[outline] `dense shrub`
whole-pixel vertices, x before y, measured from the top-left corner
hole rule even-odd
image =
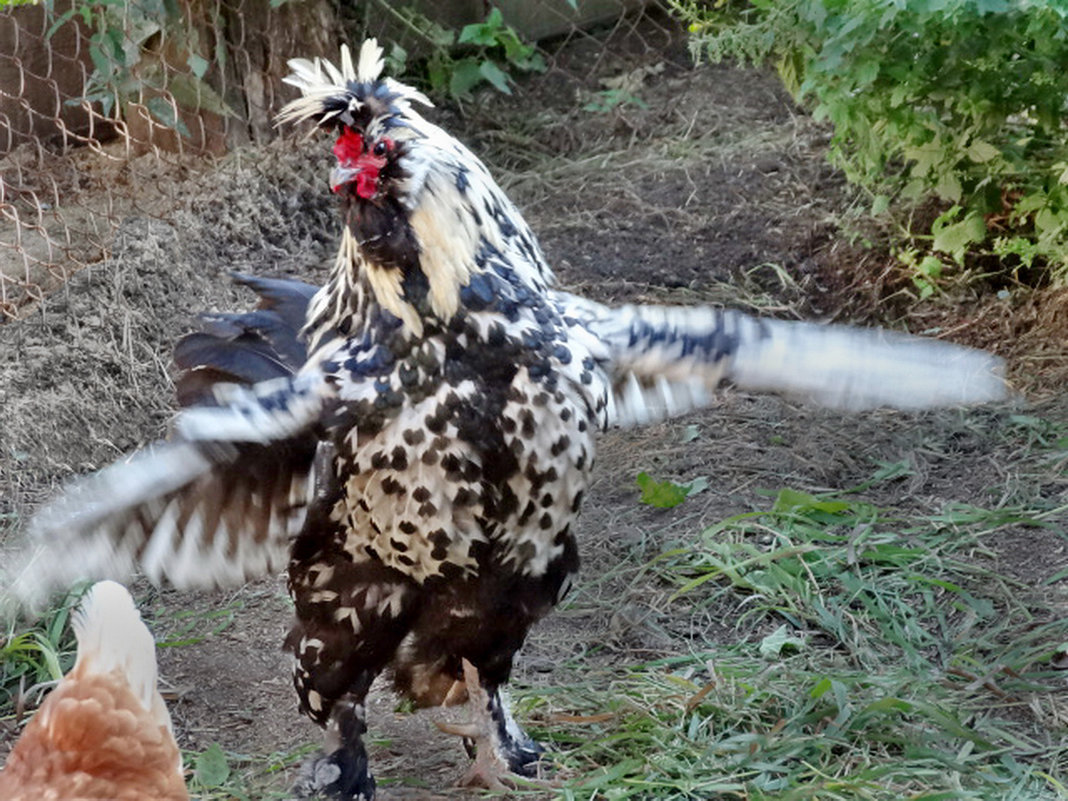
[[[923,199],[937,198],[942,213],[920,240],[930,246],[925,258],[905,249],[904,256],[921,277],[937,276],[944,258],[961,265],[987,253],[999,257],[1004,271],[1020,270],[1068,283],[1068,2],[1061,0],[757,0],[747,3],[721,0],[713,6],[689,0],[673,0],[690,24],[694,54],[717,61],[729,57],[755,63],[772,61],[796,99],[833,124],[832,159],[855,182],[871,190],[873,214],[914,209]]]

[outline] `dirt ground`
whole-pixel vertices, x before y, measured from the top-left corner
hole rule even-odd
[[[435,114],[483,155],[526,214],[564,286],[607,302],[731,303],[778,316],[876,322],[994,348],[1010,359],[1012,377],[1031,399],[1002,407],[914,414],[886,412],[842,416],[778,399],[727,392],[715,408],[666,424],[602,437],[596,479],[578,528],[585,578],[565,605],[533,632],[517,663],[515,682],[528,687],[549,686],[581,671],[604,670],[686,650],[697,626],[705,643],[762,635],[737,629],[729,605],[696,620],[674,617],[669,592],[640,568],[653,556],[698,534],[704,526],[762,503],[758,490],[786,487],[809,491],[852,487],[870,477],[880,462],[907,461],[913,475],[870,492],[871,502],[934,511],[951,501],[991,504],[1008,493],[1065,493],[1064,484],[1018,487],[1014,445],[1001,432],[1009,415],[1021,411],[1065,419],[1065,406],[1057,397],[1068,372],[1068,353],[1054,323],[1068,308],[1065,295],[1014,290],[1007,299],[973,288],[902,320],[891,297],[908,284],[837,232],[854,202],[841,177],[825,161],[827,130],[796,109],[771,73],[720,66],[693,67],[682,37],[661,21],[606,36],[579,37],[567,44],[554,69],[508,98],[484,98],[469,105],[462,120],[452,111]],[[324,178],[329,151],[318,141],[298,149],[285,142],[226,162],[210,173],[180,176],[172,208],[122,218],[107,260],[81,272],[28,319],[0,326],[0,526],[10,543],[30,511],[71,474],[98,467],[163,433],[172,410],[168,349],[199,310],[240,307],[250,300],[229,287],[228,271],[321,278],[338,230]],[[281,789],[293,778],[294,753],[319,741],[317,729],[298,716],[281,643],[291,612],[280,577],[229,592],[185,593],[138,588],[158,639],[182,644],[160,650],[161,671],[182,747],[198,751],[216,742],[226,750],[257,758],[276,753],[279,770],[266,784]],[[383,799],[466,796],[450,788],[466,762],[458,742],[434,729],[428,714],[402,712],[388,693],[378,692],[371,703],[372,759]],[[1036,586],[1068,565],[1060,533],[1008,528],[999,535],[995,559],[1003,570]],[[671,511],[640,506],[634,477],[643,470],[661,479],[709,478],[711,488]],[[628,74],[642,103],[600,113],[581,110],[606,79]]]

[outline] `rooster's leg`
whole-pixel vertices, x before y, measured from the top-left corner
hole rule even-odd
[[[511,715],[498,687],[483,687],[477,670],[466,658],[463,662],[464,677],[473,718],[469,723],[456,725],[437,723],[443,731],[461,736],[469,753],[473,743],[475,760],[460,782],[461,786],[500,790],[514,786],[513,779],[516,775],[534,779],[539,775],[540,758],[545,750],[523,732]]]
[[[375,795],[375,781],[369,770],[367,753],[362,738],[367,730],[365,708],[362,695],[359,699],[350,695],[336,701],[331,712],[326,734],[327,752],[319,752],[304,762],[294,790],[298,798],[312,798],[321,797],[343,801],[371,801]]]
[[[367,753],[362,737],[367,732],[365,707],[362,699],[349,695],[335,702],[326,731],[327,750],[314,755],[304,762],[294,791],[298,798],[327,798],[342,801],[371,801],[375,795],[375,781],[369,770]]]

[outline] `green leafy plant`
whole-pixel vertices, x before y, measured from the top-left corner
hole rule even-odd
[[[183,751],[183,759],[188,777],[187,782],[193,798],[203,801],[283,801],[292,798],[284,772],[291,769],[316,748],[310,743],[291,751],[268,753],[241,753],[225,750],[217,743],[211,742],[204,751]]]
[[[690,23],[691,45],[696,57],[775,63],[787,88],[818,117],[834,124],[830,157],[852,180],[872,192],[872,213],[910,212],[925,200],[934,199],[945,211],[926,232],[912,232],[912,247],[948,264],[965,266],[992,257],[1003,259],[1003,270],[1013,276],[1022,268],[1041,268],[1062,284],[1068,280],[1068,76],[1068,3],[1027,3],[1016,0],[809,0],[721,2],[712,7],[690,0],[673,0],[674,7]],[[931,262],[922,257],[904,261],[917,271],[920,288],[935,284]]]
[[[89,53],[94,68],[87,80],[82,97],[69,100],[67,104],[97,103],[105,116],[123,117],[128,102],[142,103],[157,121],[187,137],[191,134],[179,115],[179,109],[211,112],[224,116],[233,116],[234,112],[205,80],[212,61],[200,54],[204,50],[195,29],[186,18],[176,0],[100,0],[91,3],[78,0],[62,14],[55,14],[54,0],[45,0],[46,9],[53,21],[45,38],[50,40],[57,30],[78,16],[91,31]],[[225,47],[217,46],[213,57],[221,64],[225,64]]]
[[[658,481],[654,479],[647,473],[643,471],[637,475],[636,482],[641,490],[640,502],[649,505],[659,508],[672,508],[682,503],[690,493],[690,487],[673,483],[669,481]]]
[[[58,681],[73,664],[76,648],[75,639],[69,624],[71,611],[77,604],[88,585],[80,584],[71,590],[59,603],[44,614],[29,628],[19,629],[14,621],[9,622],[6,633],[0,637],[0,717],[8,716],[19,710],[27,695],[36,689]]]
[[[483,22],[467,24],[458,33],[442,26],[412,9],[398,9],[381,0],[379,4],[432,48],[425,62],[425,78],[432,92],[449,94],[458,99],[468,98],[475,87],[486,83],[504,94],[511,94],[512,72],[543,72],[546,68],[544,60],[533,45],[522,41],[515,29],[506,24],[499,9],[492,7]],[[390,54],[390,65],[398,74],[409,67],[408,53],[395,45]]]
[[[639,97],[623,89],[605,89],[596,93],[592,99],[583,105],[583,110],[598,113],[606,113],[621,107],[629,105],[644,109],[648,109],[648,104]]]

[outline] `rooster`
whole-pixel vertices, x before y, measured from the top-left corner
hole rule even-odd
[[[125,575],[139,568],[152,580],[184,587],[228,585],[286,567],[297,618],[286,641],[295,658],[294,681],[301,711],[327,730],[327,748],[305,764],[298,795],[371,800],[376,786],[367,760],[365,698],[376,675],[388,670],[399,693],[421,706],[473,701],[472,723],[454,728],[477,758],[465,781],[497,788],[510,774],[535,775],[543,749],[514,720],[502,691],[527,631],[568,593],[580,562],[572,528],[590,481],[597,431],[660,419],[708,405],[724,380],[744,389],[786,392],[839,408],[917,408],[994,401],[1007,395],[998,360],[980,351],[879,331],[757,319],[735,311],[710,308],[608,307],[560,290],[528,224],[475,154],[416,110],[430,103],[416,90],[383,74],[382,49],[369,39],[355,59],[342,47],[340,65],[294,59],[288,81],[303,93],[280,114],[281,122],[313,121],[334,140],[329,185],[340,201],[341,243],[326,284],[316,290],[298,282],[238,277],[262,296],[261,308],[247,314],[217,315],[177,348],[183,402],[169,439],[72,486],[31,523],[37,548],[15,586],[24,602],[84,574]]]
[[[170,716],[158,691],[154,640],[139,615],[128,592],[120,585],[106,580],[93,586],[71,618],[79,649],[75,666],[47,697],[15,745],[0,776],[0,799],[11,801],[187,801],[189,797],[184,783],[180,754],[173,735]]]

